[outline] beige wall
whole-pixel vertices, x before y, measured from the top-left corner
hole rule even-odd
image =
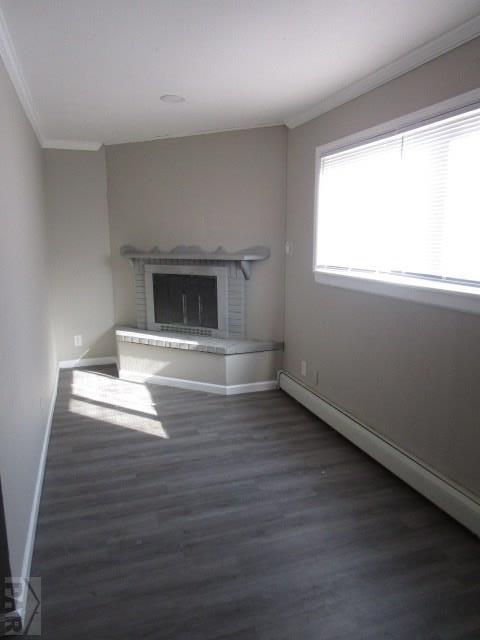
[[[304,358],[309,363],[308,385],[364,423],[432,466],[450,479],[480,496],[480,317],[419,304],[316,284],[313,278],[314,155],[316,146],[326,143],[480,86],[480,38],[290,132],[288,136],[287,219],[286,238],[293,243],[293,254],[286,262],[286,287],[285,368],[300,379],[300,361]],[[313,371],[319,370],[318,387],[314,383]]]
[[[52,292],[52,305],[57,355],[59,361],[115,355],[113,300],[106,186],[105,154],[103,148],[99,152],[50,150],[45,152],[45,181]],[[74,347],[73,335],[81,334],[84,342],[81,347]]]
[[[35,486],[50,404],[55,385],[55,361],[50,319],[46,232],[42,179],[42,152],[9,80],[4,67],[0,61],[0,252],[0,296],[0,469],[3,491],[12,571],[14,576],[21,575]]]
[[[270,247],[271,257],[266,261],[253,266],[252,279],[246,283],[247,335],[253,338],[283,339],[284,257],[286,131],[283,126],[107,147],[108,192],[116,323],[135,326],[133,277],[131,267],[118,253],[123,244],[132,244],[145,251],[157,245],[166,251],[180,244],[196,244],[207,250],[213,250],[220,244],[230,251],[260,244]]]

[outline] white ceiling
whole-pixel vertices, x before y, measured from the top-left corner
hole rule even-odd
[[[0,51],[24,105],[44,146],[88,148],[111,143],[284,123],[293,126],[386,81],[480,34],[480,0],[0,0]],[[162,103],[160,96],[173,93],[185,96],[186,103],[176,105]]]

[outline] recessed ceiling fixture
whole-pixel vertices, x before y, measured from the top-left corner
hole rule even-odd
[[[161,96],[161,100],[166,103],[173,104],[177,104],[182,103],[186,101],[185,97],[179,95],[173,94],[166,94]]]

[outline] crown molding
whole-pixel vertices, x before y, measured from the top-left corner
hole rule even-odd
[[[22,106],[28,118],[41,146],[43,146],[43,138],[40,127],[38,113],[35,108],[33,100],[20,64],[18,59],[2,8],[0,6],[0,54],[12,83]]]
[[[102,146],[102,142],[87,141],[65,140],[46,139],[42,134],[39,115],[34,105],[34,102],[17,55],[7,24],[2,8],[0,6],[0,55],[16,92],[19,100],[42,148],[49,149],[63,149],[97,151]]]
[[[322,100],[314,107],[306,111],[300,112],[285,119],[285,125],[291,129],[301,125],[386,83],[418,67],[479,36],[480,32],[480,15],[472,19],[409,53],[390,64],[383,67]]]
[[[249,125],[235,127],[215,129],[198,130],[194,129],[183,130],[180,132],[155,136],[146,138],[135,138],[121,139],[113,141],[106,141],[104,146],[111,146],[123,144],[128,144],[152,142],[180,138],[225,133],[232,133],[257,129],[262,129],[281,126],[281,127],[285,127],[285,121],[275,121],[273,122]]]
[[[38,112],[36,111],[30,91],[27,84],[1,7],[0,8],[0,54],[21,103],[42,148],[49,149],[98,151],[104,143],[99,141],[86,141],[63,139],[52,139],[46,138],[42,135]],[[226,129],[219,129],[199,131],[189,130],[173,134],[144,139],[128,139],[107,143],[111,145],[137,142],[145,142],[173,138],[214,133],[231,132],[245,129],[245,127],[234,127]],[[283,122],[257,124],[246,128],[251,129],[278,126],[284,126]]]
[[[83,141],[71,140],[51,139],[47,139],[42,141],[42,147],[45,149],[78,150],[91,151],[98,151],[103,143],[96,141]]]
[[[314,107],[285,118],[283,123],[255,125],[249,128],[284,125],[291,129],[301,125],[386,83],[479,36],[480,36],[480,17],[479,15],[411,52],[392,63],[383,67],[322,100]],[[46,139],[42,134],[39,116],[14,47],[2,8],[0,6],[0,54],[19,99],[41,146],[47,149],[56,149],[97,151],[104,142],[57,139]],[[190,131],[153,138],[153,140],[238,130],[235,128],[208,131]],[[123,144],[134,140],[126,140],[109,144]]]

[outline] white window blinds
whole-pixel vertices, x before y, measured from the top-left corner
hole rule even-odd
[[[458,282],[480,283],[480,108],[421,127],[322,157],[319,164],[317,206],[316,267],[346,273],[363,271]]]

